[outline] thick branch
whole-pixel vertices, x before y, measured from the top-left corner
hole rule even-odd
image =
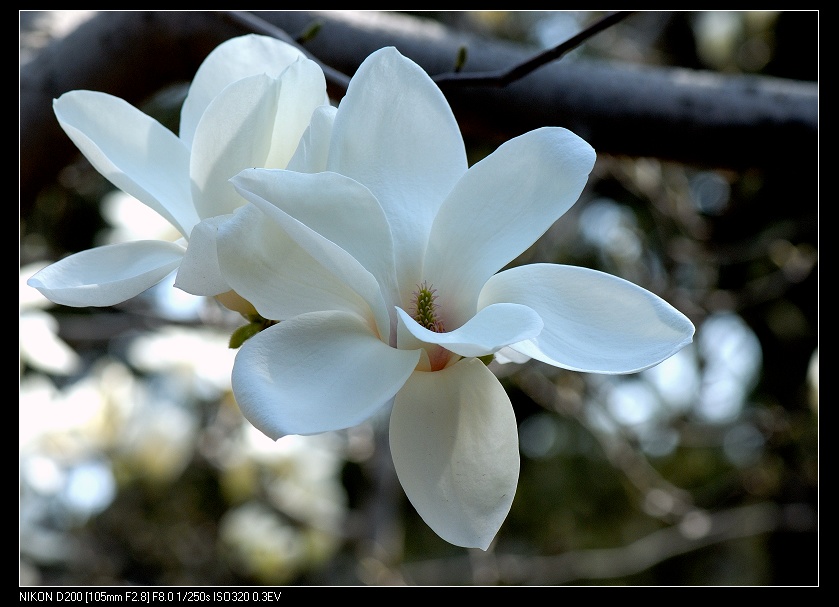
[[[599,152],[620,155],[656,157],[690,163],[737,169],[772,166],[800,153],[815,167],[817,144],[818,114],[817,84],[754,76],[723,75],[711,72],[566,59],[550,64],[503,88],[451,86],[443,88],[466,135],[487,136],[500,141],[541,126],[563,126],[586,138]],[[432,23],[407,19],[401,15],[350,12],[346,13],[256,13],[291,32],[316,19],[323,23],[320,33],[306,48],[344,73],[352,74],[364,57],[377,48],[392,44],[433,75],[451,72],[459,47],[466,44],[469,58],[461,73],[494,72],[522,63],[534,55],[535,49],[456,33]]]
[[[564,60],[543,67],[502,89],[460,86],[443,88],[466,136],[499,142],[540,126],[565,126],[588,140],[599,153],[655,157],[710,166],[735,168],[770,167],[791,160],[814,168],[817,156],[817,84],[760,77],[728,76],[707,72]],[[169,83],[190,79],[205,56],[219,43],[246,30],[219,12],[103,12],[42,51],[33,61],[21,68],[21,211],[27,210],[39,188],[72,158],[76,150],[57,125],[51,110],[52,99],[69,90],[84,88],[106,91],[136,104]],[[532,57],[536,50],[497,41],[469,37],[435,24],[406,16],[359,11],[318,13],[302,12],[260,12],[256,15],[294,36],[317,20],[323,28],[305,47],[321,62],[350,75],[370,52],[391,44],[434,75],[451,72],[460,46],[470,49],[464,72],[498,71],[521,63]]]

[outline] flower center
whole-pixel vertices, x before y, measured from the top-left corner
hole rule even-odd
[[[436,290],[431,287],[424,281],[421,285],[417,285],[417,290],[413,292],[413,301],[412,299],[414,313],[413,318],[422,326],[431,331],[439,333],[446,332],[442,320],[438,317],[437,310],[438,307],[434,301],[437,299]]]

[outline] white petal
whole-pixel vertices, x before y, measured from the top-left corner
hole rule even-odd
[[[320,67],[314,62],[305,58],[300,58],[283,72],[280,79],[281,85],[277,102],[271,148],[267,158],[261,166],[272,168],[285,168],[296,149],[300,140],[310,123],[314,110],[325,103],[326,91],[325,77]]]
[[[509,398],[495,376],[478,359],[465,359],[441,371],[414,373],[396,396],[390,422],[390,444],[396,472],[409,499],[424,521],[443,539],[455,545],[486,550],[509,512],[517,486],[519,470],[519,457],[516,419]]]
[[[467,168],[465,150],[458,125],[445,97],[424,70],[391,47],[375,51],[363,62],[350,82],[346,96],[341,100],[335,120],[327,169],[351,177],[368,187],[378,199],[388,218],[397,248],[396,260],[402,295],[407,298],[415,286],[424,279],[420,274],[422,258],[432,222],[442,201]]]
[[[263,75],[257,75],[239,80],[226,88],[209,105],[196,129],[189,171],[192,183],[194,201],[197,212],[202,219],[231,213],[245,202],[228,181],[244,168],[263,166],[270,149],[280,82]]]
[[[219,266],[216,242],[218,227],[222,222],[231,217],[231,215],[224,215],[204,220],[193,228],[186,251],[178,269],[174,286],[194,295],[215,296],[230,290],[230,286],[226,282],[223,277]]]
[[[519,303],[531,307],[543,318],[545,326],[539,336],[512,346],[515,350],[543,362],[567,369],[608,374],[633,373],[655,365],[674,354],[692,341],[694,326],[684,315],[658,296],[630,282],[602,272],[580,267],[548,264],[534,264],[511,269],[492,276],[482,291],[479,306],[502,301]]]
[[[239,294],[252,303],[263,317],[275,320],[284,320],[303,313],[328,310],[341,310],[353,312],[374,322],[368,304],[342,280],[327,270],[254,205],[245,205],[228,220],[219,225],[216,243],[220,268],[225,281]]]
[[[43,269],[28,280],[27,284],[39,290],[42,294],[55,303],[74,307],[97,306],[111,306],[125,301],[141,293],[161,281],[179,265],[185,250],[177,244],[161,241],[136,241],[99,247],[73,254]]]
[[[470,168],[443,204],[434,222],[428,247],[424,278],[458,304],[458,309],[451,311],[462,323],[473,313],[478,294],[487,279],[527,249],[563,214],[575,203],[583,189],[595,161],[595,153],[589,144],[569,131],[561,128],[541,128],[508,141],[487,157]]]
[[[539,315],[531,309],[522,305],[501,303],[485,307],[464,325],[453,331],[440,333],[431,331],[420,325],[406,312],[401,307],[397,310],[400,322],[416,338],[426,343],[438,344],[461,356],[474,357],[492,354],[505,346],[537,336],[543,328],[543,322]]]
[[[293,46],[272,37],[250,34],[231,39],[219,45],[205,58],[192,81],[181,111],[180,132],[181,138],[188,146],[192,146],[195,130],[202,115],[211,101],[228,85],[245,77],[262,74],[275,78],[304,54]]]
[[[138,199],[161,215],[186,236],[198,221],[190,193],[189,176],[189,150],[172,132],[150,117],[121,99],[100,92],[76,90],[64,94],[53,102],[53,108],[60,125],[94,167],[118,188]]]
[[[326,172],[309,174],[278,170],[267,171],[258,169],[244,171],[231,180],[236,187],[248,191],[247,198],[259,205],[269,203],[345,250],[376,278],[380,285],[387,289],[386,294],[394,304],[396,295],[393,244],[388,222],[378,202],[369,190],[354,180],[335,173]]]
[[[519,352],[510,347],[504,347],[495,353],[494,360],[500,364],[507,364],[511,363],[516,364],[522,364],[529,361],[530,357]]]
[[[311,434],[351,427],[362,422],[391,400],[411,374],[419,358],[419,351],[397,350],[388,346],[374,336],[365,322],[355,315],[338,312],[320,312],[297,317],[269,328],[246,341],[236,357],[232,375],[234,395],[244,415],[254,426],[273,439],[288,434]]]
[[[320,172],[326,170],[332,131],[337,109],[329,104],[317,107],[312,114],[309,126],[300,140],[298,148],[288,164],[287,168],[294,171],[311,173]]]
[[[263,198],[263,194],[272,198],[284,195],[271,186],[280,171],[259,169],[246,172],[242,180],[237,176],[232,181],[239,193],[265,214],[265,218],[283,230],[291,239],[336,279],[342,282],[368,303],[368,312],[360,314],[366,317],[371,311],[381,336],[390,335],[392,321],[382,288],[376,277],[346,250],[288,214],[272,202]],[[343,202],[350,204],[359,204],[367,212],[373,213],[375,209],[374,202],[367,197],[365,188],[347,187],[352,181],[336,175],[334,179],[327,174],[299,174],[288,173],[282,183],[289,183],[294,195],[290,200],[291,206],[337,237],[341,227],[334,218],[331,226],[329,216],[316,211],[310,212],[303,207],[306,203],[306,194],[300,188],[301,182],[326,186],[325,191],[334,187],[338,194],[345,192],[349,198]],[[373,244],[360,242],[357,234],[346,234],[341,237],[342,241],[351,245],[388,278],[393,275],[388,270],[388,251],[384,250],[388,239],[386,226],[379,225],[379,229],[365,230],[374,240]],[[320,202],[312,200],[312,204],[319,205],[322,201],[327,207],[335,202],[335,193],[327,193]],[[375,259],[377,246],[382,248],[380,259]],[[375,225],[375,215],[370,215],[371,225]],[[365,243],[369,248],[364,251]]]

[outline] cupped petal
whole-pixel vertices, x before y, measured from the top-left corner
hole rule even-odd
[[[180,137],[191,148],[197,125],[210,102],[226,87],[233,82],[254,75],[265,74],[274,79],[299,58],[304,57],[303,53],[296,47],[272,37],[250,34],[227,40],[218,46],[205,58],[194,77],[181,110]]]
[[[219,266],[224,280],[236,292],[251,303],[263,317],[274,320],[285,320],[297,315],[314,311],[341,310],[355,313],[369,320],[374,327],[375,321],[365,300],[342,280],[326,269],[258,208],[250,204],[241,208],[228,220],[219,224],[216,238]]]
[[[422,326],[401,308],[397,309],[400,323],[415,337],[425,343],[437,344],[452,352],[464,357],[475,357],[493,354],[505,346],[535,337],[541,332],[543,325],[541,317],[534,311],[526,306],[510,303],[498,303],[483,308],[464,325],[450,332],[434,332]]]
[[[244,168],[263,166],[270,149],[280,87],[280,81],[264,75],[256,75],[236,81],[223,90],[208,106],[195,132],[189,170],[195,207],[201,219],[232,213],[237,208],[245,202],[228,181]]]
[[[378,229],[364,228],[345,212],[341,212],[335,204],[341,193],[348,196],[343,202],[349,205],[361,205],[366,212],[375,212],[375,201],[366,196],[364,188],[352,187],[352,181],[337,175],[323,174],[296,174],[277,170],[255,169],[231,180],[240,194],[265,214],[265,219],[281,229],[300,247],[336,279],[344,284],[367,303],[367,315],[371,312],[380,335],[389,336],[394,323],[384,299],[387,296],[377,278],[353,255],[331,240],[287,213],[273,202],[274,198],[285,199],[282,187],[277,189],[276,177],[281,177],[280,186],[289,185],[293,194],[287,199],[290,207],[363,255],[364,259],[382,271],[384,280],[390,280],[386,247],[388,238],[386,226],[380,225]],[[329,215],[316,209],[322,204],[374,238],[374,243],[362,243],[356,234],[340,234],[342,227],[333,217],[331,224]],[[314,209],[306,209],[306,195],[301,186],[306,184],[317,185],[318,189],[309,195]],[[383,247],[381,259],[375,259],[377,245]],[[375,225],[375,214],[369,218],[371,227]],[[338,193],[329,191],[334,186]],[[271,197],[272,201],[267,200],[263,195]],[[371,247],[365,251],[364,244]]]
[[[350,177],[368,187],[379,201],[388,218],[397,248],[396,260],[402,295],[407,298],[416,284],[421,282],[421,262],[430,228],[440,204],[467,168],[465,149],[458,124],[442,92],[423,70],[391,46],[374,52],[362,63],[350,82],[346,96],[342,99],[335,119],[327,169]]]
[[[232,374],[232,384],[235,397],[245,417],[258,429],[273,439],[289,434],[313,434],[351,427],[364,421],[393,398],[411,374],[419,358],[419,351],[398,350],[390,347],[377,338],[362,319],[352,314],[332,311],[301,315],[268,328],[245,342],[236,357]]]
[[[663,299],[633,283],[605,273],[581,267],[549,264],[531,264],[504,271],[490,278],[481,293],[479,305],[484,306],[503,301],[523,304],[535,310],[545,322],[544,328],[538,336],[511,346],[517,351],[548,364],[572,370],[609,374],[634,373],[653,366],[670,357],[693,340],[694,327],[690,320]]]
[[[224,279],[219,266],[216,242],[218,230],[218,226],[233,215],[223,215],[201,221],[193,230],[184,256],[179,266],[174,286],[194,295],[207,296],[215,296],[229,291],[230,287]]]
[[[338,108],[328,105],[321,105],[312,114],[309,126],[301,138],[297,149],[288,164],[287,169],[298,172],[313,173],[326,171],[333,125]]]
[[[350,178],[332,172],[310,173],[297,173],[292,171],[251,169],[243,171],[231,180],[236,188],[246,191],[245,196],[259,206],[269,203],[343,249],[353,257],[376,278],[388,298],[395,303],[396,292],[393,243],[388,222],[379,203],[368,189]]]
[[[443,539],[458,546],[487,549],[507,516],[515,494],[519,472],[519,456],[516,418],[508,396],[496,377],[478,359],[464,359],[449,368],[434,372],[414,372],[396,396],[390,420],[390,445],[396,472],[408,498],[424,521]]]
[[[326,83],[322,69],[314,62],[306,58],[300,58],[288,67],[279,78],[281,84],[277,101],[271,146],[267,158],[261,166],[272,168],[285,168],[296,150],[302,136],[310,124],[314,110],[328,102],[326,95]]]
[[[178,244],[161,241],[135,241],[98,247],[70,255],[44,268],[29,279],[26,283],[39,290],[45,297],[58,304],[76,307],[115,305],[136,296],[161,281],[178,266],[184,254],[184,248]]]
[[[76,90],[64,94],[53,102],[53,108],[60,125],[82,153],[100,173],[118,188],[138,199],[158,213],[187,237],[199,219],[192,204],[189,180],[189,149],[168,129],[122,99],[101,92]]]
[[[527,249],[561,216],[576,202],[582,191],[595,161],[595,153],[589,144],[570,131],[560,128],[540,128],[505,142],[491,154],[471,167],[455,187],[441,207],[433,225],[426,255],[424,277],[458,306],[452,312],[462,323],[473,313],[479,292],[486,280]]]

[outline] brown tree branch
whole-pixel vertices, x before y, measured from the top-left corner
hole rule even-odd
[[[807,170],[814,178],[817,158],[818,108],[817,84],[761,77],[731,76],[673,68],[658,68],[577,60],[550,63],[504,88],[455,87],[445,91],[465,136],[496,143],[541,126],[565,126],[589,141],[599,153],[655,157],[709,166],[736,168],[787,166],[789,170]],[[76,149],[60,129],[51,110],[52,100],[68,90],[87,88],[111,93],[137,104],[171,82],[188,81],[207,54],[222,41],[250,30],[219,12],[103,12],[48,47],[20,69],[20,178],[22,214],[30,208],[39,189],[76,155]],[[359,11],[345,12],[256,12],[259,17],[293,36],[318,21],[323,27],[304,47],[315,57],[338,72],[351,75],[372,51],[392,44],[432,75],[449,72],[461,45],[469,48],[469,60],[463,73],[496,71],[516,66],[532,57],[535,50],[503,42],[471,37],[407,15]]]

